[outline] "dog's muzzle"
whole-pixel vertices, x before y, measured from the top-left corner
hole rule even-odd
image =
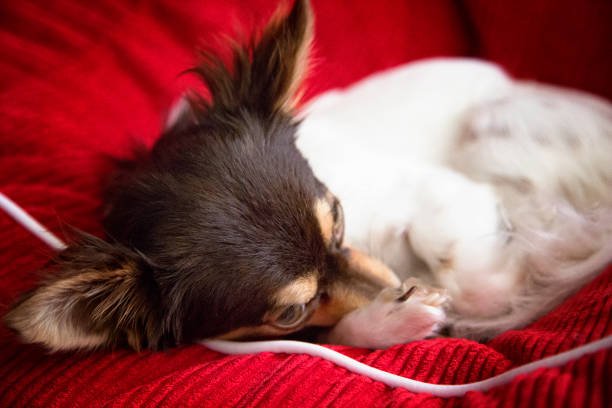
[[[346,314],[371,302],[382,289],[388,287],[399,287],[401,283],[393,271],[384,264],[360,251],[344,246],[336,257],[337,273],[328,280],[317,309],[307,324],[311,326],[330,326],[335,324]]]

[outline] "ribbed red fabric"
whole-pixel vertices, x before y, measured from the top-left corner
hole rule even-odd
[[[0,189],[61,236],[68,224],[100,235],[100,180],[111,170],[104,154],[125,155],[131,138],[154,142],[166,112],[192,79],[176,75],[193,63],[193,51],[198,42],[213,44],[222,33],[231,34],[236,25],[248,32],[268,19],[276,4],[274,0],[212,1],[197,0],[148,2],[109,0],[103,4],[60,0],[5,2],[0,5]],[[317,358],[300,355],[223,356],[200,346],[185,346],[163,353],[125,351],[48,355],[36,346],[23,346],[3,326],[0,330],[0,407],[192,406],[422,406],[611,406],[612,351],[602,351],[554,369],[544,369],[515,379],[511,384],[483,393],[469,393],[463,398],[444,399],[393,389]],[[333,87],[346,85],[372,72],[410,60],[434,55],[473,55],[497,60],[518,75],[579,87],[612,98],[612,24],[612,3],[603,1],[538,0],[526,2],[388,0],[384,2],[314,0],[316,24],[315,64],[307,97]],[[485,345],[454,338],[416,342],[382,351],[333,347],[372,366],[418,380],[451,384],[484,379],[521,364],[581,345],[612,333],[612,267],[555,310],[524,330],[507,332]],[[19,292],[34,286],[38,268],[48,259],[50,250],[0,212],[0,315]]]

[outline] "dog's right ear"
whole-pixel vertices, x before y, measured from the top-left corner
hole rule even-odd
[[[142,255],[118,244],[111,244],[89,235],[83,235],[79,243],[71,246],[58,255],[56,271],[37,288],[27,294],[12,307],[5,317],[5,321],[9,327],[17,331],[26,342],[41,344],[53,351],[77,349],[90,349],[126,345],[138,350],[145,348],[157,349],[164,346],[161,309],[158,290],[151,275],[152,266]]]
[[[295,0],[293,7],[287,16],[283,17],[280,8],[263,32],[258,42],[254,47],[252,59],[252,80],[258,91],[254,97],[256,102],[268,103],[270,109],[290,112],[295,108],[301,96],[299,88],[308,70],[309,63],[308,58],[313,37],[314,23],[311,7],[308,0]]]

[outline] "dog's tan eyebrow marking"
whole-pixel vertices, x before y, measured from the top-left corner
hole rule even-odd
[[[318,199],[315,203],[314,207],[315,215],[318,220],[325,244],[329,245],[331,243],[333,226],[334,226],[334,219],[330,203],[328,199]]]
[[[301,277],[290,283],[277,292],[274,298],[275,302],[278,306],[282,306],[306,303],[312,299],[316,295],[318,287],[317,280],[317,273],[312,273],[307,276]]]

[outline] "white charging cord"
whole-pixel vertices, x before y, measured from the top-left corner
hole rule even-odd
[[[306,354],[330,361],[357,374],[363,375],[392,387],[400,387],[415,393],[428,393],[441,397],[451,397],[462,396],[469,391],[476,391],[483,392],[495,387],[507,384],[513,380],[516,376],[534,371],[541,368],[547,368],[560,366],[581,356],[612,347],[612,336],[608,336],[601,339],[562,353],[558,354],[517,367],[499,375],[475,382],[457,385],[442,385],[422,382],[410,379],[372,367],[333,350],[319,345],[297,341],[279,340],[247,342],[236,342],[220,340],[206,340],[199,343],[213,350],[226,354],[251,354],[263,352],[286,353]]]
[[[17,222],[34,235],[44,242],[50,247],[56,251],[60,251],[66,248],[66,244],[31,216],[17,204],[0,191],[0,207]]]
[[[392,387],[400,387],[414,393],[428,393],[440,397],[455,397],[462,396],[469,391],[483,392],[495,387],[507,384],[519,375],[529,373],[541,368],[557,367],[582,356],[612,347],[612,334],[601,339],[562,353],[555,355],[520,366],[503,373],[478,382],[456,385],[443,385],[422,382],[410,379],[369,366],[328,348],[315,344],[297,341],[280,340],[245,342],[237,342],[221,340],[204,340],[199,343],[212,350],[226,354],[251,354],[264,352],[305,354],[324,359],[334,363],[357,374],[363,375]],[[17,204],[0,192],[0,207],[18,223],[55,250],[60,251],[66,248],[66,244],[51,232],[39,223]]]

